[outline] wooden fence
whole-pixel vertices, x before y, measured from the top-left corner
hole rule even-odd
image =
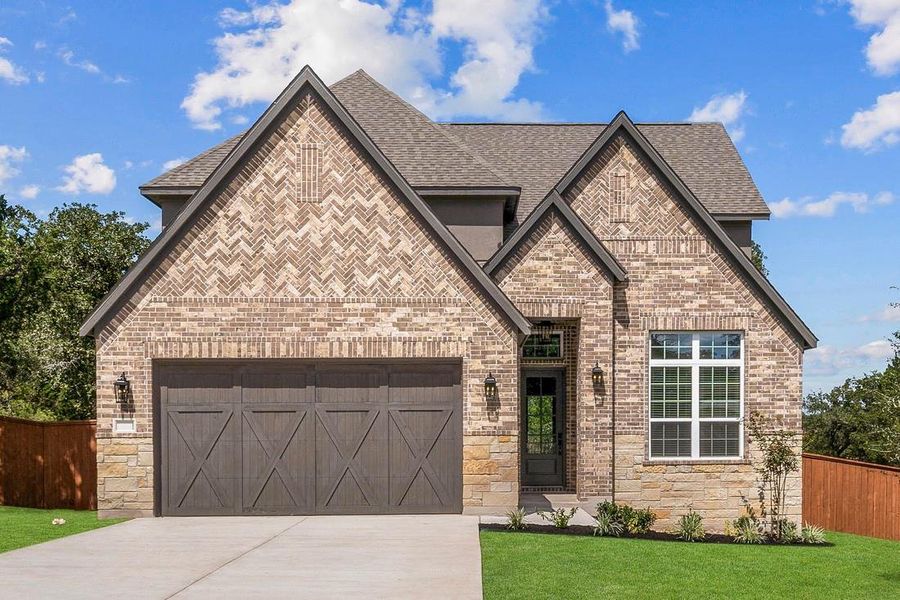
[[[803,521],[833,530],[900,541],[900,468],[891,467],[813,454],[803,454]]]
[[[96,426],[94,421],[38,422],[0,416],[0,505],[7,505],[40,508],[68,508],[90,510],[96,509],[97,468],[96,463]]]

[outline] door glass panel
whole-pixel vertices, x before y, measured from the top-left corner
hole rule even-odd
[[[526,382],[526,409],[527,413],[526,430],[526,451],[530,454],[553,454],[557,452],[557,441],[556,420],[557,402],[556,379],[552,377],[527,377]]]

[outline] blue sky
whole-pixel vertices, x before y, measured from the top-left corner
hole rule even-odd
[[[444,120],[518,120],[607,121],[621,108],[638,121],[724,120],[764,197],[779,217],[755,224],[754,235],[766,251],[772,281],[819,336],[821,348],[806,355],[806,388],[817,389],[883,365],[890,351],[886,338],[900,327],[900,311],[888,308],[900,291],[900,221],[900,0],[777,2],[636,2],[508,0],[364,3],[360,0],[330,0],[191,2],[160,0],[150,3],[102,1],[58,3],[29,0],[1,0],[0,13],[0,193],[42,214],[67,201],[90,202],[158,226],[159,210],[137,193],[137,186],[162,172],[164,165],[191,156],[248,126],[301,65],[309,62],[329,83],[361,66],[434,117]]]

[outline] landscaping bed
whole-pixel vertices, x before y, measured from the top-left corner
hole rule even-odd
[[[554,535],[580,536],[601,537],[594,534],[594,526],[576,525],[570,525],[564,528],[558,528],[552,525],[529,524],[525,529],[518,531],[510,530],[507,525],[500,523],[482,523],[479,527],[481,531],[504,532],[512,534],[521,533],[532,533]],[[611,537],[676,542],[685,542],[675,533],[656,531],[649,531],[645,533],[632,534],[625,532],[617,536]],[[704,544],[723,544],[748,545],[744,543],[736,542],[732,536],[714,533],[706,533],[704,539],[691,543]],[[777,545],[810,546],[821,547],[834,545],[827,542],[820,544],[808,544],[800,542],[793,542],[787,543],[775,541],[765,537],[762,541],[754,543],[754,545]]]

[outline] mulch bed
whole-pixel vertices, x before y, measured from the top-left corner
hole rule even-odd
[[[529,524],[524,531],[515,531],[508,529],[506,525],[501,523],[483,523],[479,525],[479,530],[488,531],[503,532],[512,534],[523,533],[536,533],[540,534],[601,537],[594,535],[592,526],[578,525],[571,525],[565,529],[557,528],[552,525],[543,525]],[[619,538],[640,539],[686,543],[675,534],[666,532],[652,531],[647,533],[635,535],[624,533]],[[722,534],[708,533],[702,541],[693,543],[705,543],[743,545],[749,545],[736,543],[732,537]],[[828,543],[818,545],[799,543],[784,544],[772,541],[764,541],[760,544],[748,544],[752,545],[776,545],[828,547],[834,544]]]

